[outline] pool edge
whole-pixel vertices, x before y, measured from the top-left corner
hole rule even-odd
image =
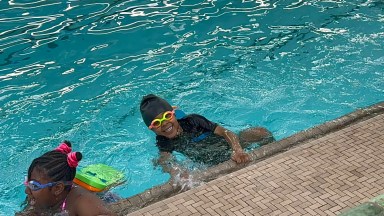
[[[251,164],[257,163],[269,157],[297,146],[303,143],[323,136],[334,132],[361,121],[371,118],[384,112],[384,101],[383,101],[367,107],[359,109],[335,119],[294,134],[288,137],[270,144],[261,147],[251,152],[251,154],[253,161],[246,165],[238,165],[231,160],[210,168],[205,171],[200,173],[196,178],[201,181],[208,182],[221,176],[246,167]],[[168,182],[164,184],[154,187],[134,196],[122,200],[116,203],[110,204],[109,208],[119,215],[125,215],[131,213],[149,205],[185,191],[179,186],[175,186]]]

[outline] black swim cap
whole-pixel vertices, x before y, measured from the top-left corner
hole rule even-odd
[[[151,123],[155,118],[155,117],[161,113],[168,111],[172,111],[173,109],[171,105],[165,100],[155,95],[151,94],[150,94],[143,97],[140,106],[140,111],[145,124],[146,124],[148,127]]]

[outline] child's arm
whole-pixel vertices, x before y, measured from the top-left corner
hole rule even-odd
[[[243,151],[242,147],[240,145],[238,136],[231,131],[224,128],[218,125],[214,131],[214,134],[224,137],[226,140],[230,145],[233,151],[231,160],[232,159],[237,163],[245,163],[250,161],[251,160],[249,155]]]
[[[174,159],[171,153],[161,151],[160,154],[160,156],[157,162],[157,164],[161,166],[163,170],[163,172],[169,173],[171,176],[171,180],[173,180],[176,175],[182,172],[182,169],[175,165]],[[186,178],[188,175],[185,170],[184,171],[182,174],[183,175],[182,177]]]
[[[170,173],[171,175],[171,177],[173,172],[172,168],[172,164],[173,158],[171,153],[167,152],[164,152],[162,151],[161,150],[159,159],[157,160],[157,164],[161,166],[163,170],[163,172]]]

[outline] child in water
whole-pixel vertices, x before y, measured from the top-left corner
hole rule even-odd
[[[25,212],[16,215],[45,215],[68,216],[115,215],[106,208],[103,203],[95,194],[73,184],[73,180],[76,174],[76,168],[79,162],[82,158],[81,152],[71,152],[71,142],[65,141],[58,147],[52,151],[47,152],[41,156],[33,160],[28,170],[28,175],[25,182],[25,192],[27,195],[27,206]]]
[[[250,156],[242,150],[247,144],[257,142],[262,145],[275,141],[272,135],[266,128],[256,127],[240,132],[240,138],[234,133],[198,114],[189,114],[180,119],[175,118],[175,111],[171,105],[163,99],[152,94],[143,97],[140,106],[141,114],[144,122],[156,135],[156,144],[160,151],[160,157],[159,162],[165,172],[170,172],[173,177],[173,171],[169,164],[171,157],[171,152],[176,151],[182,153],[195,162],[202,163],[208,165],[215,165],[231,159],[237,163],[246,163],[250,161]]]

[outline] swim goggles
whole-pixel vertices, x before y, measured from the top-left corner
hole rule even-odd
[[[172,119],[175,113],[175,112],[173,109],[172,111],[168,111],[164,112],[163,117],[160,119],[157,118],[152,121],[149,127],[149,129],[157,128],[161,126],[163,121],[167,120],[168,121]]]
[[[41,184],[38,182],[33,180],[29,181],[28,182],[26,177],[26,181],[24,183],[25,186],[29,188],[33,191],[38,191],[38,190],[57,185],[59,183],[63,183],[65,185],[71,185],[74,183],[71,181],[62,181],[52,182],[45,184]]]

